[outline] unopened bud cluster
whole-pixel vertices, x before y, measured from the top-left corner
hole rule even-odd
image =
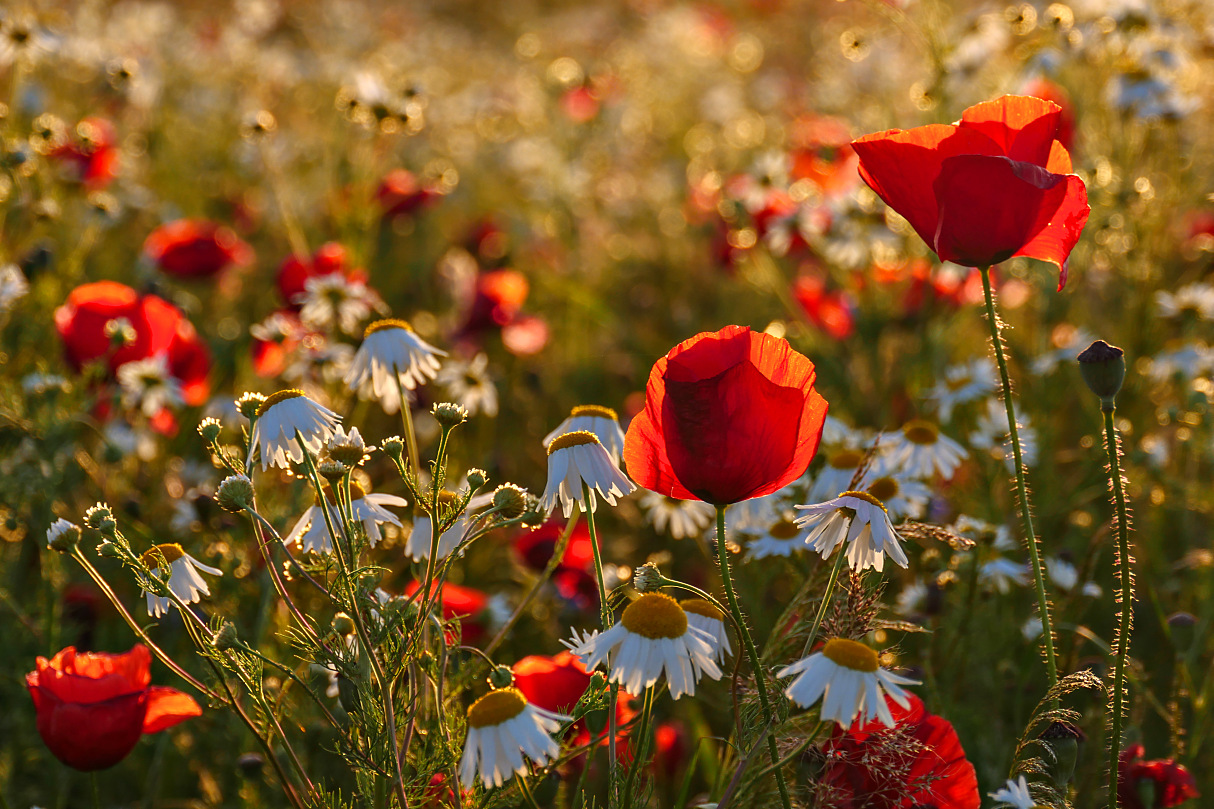
[[[217,490],[215,498],[220,507],[232,513],[239,513],[251,507],[254,495],[254,490],[252,482],[247,476],[238,474],[230,476],[222,481]]]

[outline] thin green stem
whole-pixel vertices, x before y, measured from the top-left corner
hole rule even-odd
[[[90,772],[90,777],[92,796],[92,801],[94,809],[101,809],[101,804],[100,791],[97,771]]]
[[[634,795],[633,788],[638,771],[643,767],[646,760],[653,705],[656,688],[650,685],[645,691],[641,716],[635,732],[632,736],[637,746],[637,750],[629,767],[623,795],[625,809],[631,809]]]
[[[803,655],[809,654],[816,639],[827,610],[833,598],[834,593],[845,558],[845,554],[842,548],[838,548],[836,559],[833,564],[823,596],[806,640]]]
[[[420,492],[420,459],[415,430],[411,414],[411,408],[405,387],[398,373],[396,378],[400,401],[400,409],[410,463],[414,476],[417,480],[417,484]]]
[[[1111,727],[1109,749],[1109,770],[1108,793],[1109,809],[1117,809],[1118,768],[1122,730],[1126,665],[1132,624],[1133,600],[1132,559],[1130,553],[1126,501],[1119,461],[1119,443],[1114,420],[1114,407],[1103,407],[1106,449],[1109,461],[1109,474],[1114,493],[1117,515],[1118,551],[1117,563],[1120,570],[1120,585],[1118,596],[1120,607],[1120,623],[1116,643],[1116,663],[1111,705]]]
[[[1001,380],[1002,395],[1007,416],[1014,460],[1017,498],[1034,576],[1045,651],[1046,664],[1050,689],[1057,685],[1058,676],[1052,626],[1045,583],[1045,574],[1034,529],[1028,494],[1022,451],[1015,415],[1007,363],[1002,342],[1000,321],[996,309],[990,278],[990,267],[981,267],[980,272],[983,284],[986,313]]]
[[[739,607],[737,597],[733,587],[729,568],[725,521],[726,505],[716,505],[717,534],[716,539],[718,557],[723,585],[734,621],[737,627],[754,673],[756,688],[765,722],[774,728],[775,718],[769,699],[765,673],[748,627]],[[784,809],[791,809],[791,802],[783,771],[779,767],[780,757],[774,734],[770,732],[767,736],[768,748],[772,763],[776,767],[773,771]]]
[[[596,580],[600,601],[600,615],[602,630],[607,630],[611,626],[612,618],[606,592],[601,551],[594,518],[594,511],[589,505],[592,501],[587,482],[582,482],[582,508],[586,516],[588,532],[590,536]],[[608,714],[609,723],[608,750],[609,782],[608,803],[609,807],[614,807],[617,801],[615,788],[617,776],[616,743],[617,729],[617,707],[619,686],[613,682],[610,691]]]

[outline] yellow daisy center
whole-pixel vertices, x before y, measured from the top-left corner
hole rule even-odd
[[[683,609],[685,613],[690,613],[717,620],[723,620],[723,615],[716,607],[706,600],[697,598],[691,598],[679,601],[679,606]]]
[[[351,480],[350,485],[350,495],[351,501],[356,501],[365,498],[367,492],[357,481]],[[325,485],[324,490],[325,496],[331,505],[336,505],[335,495],[331,486]],[[319,507],[320,503],[319,496],[314,497],[314,505]]]
[[[669,596],[659,593],[647,593],[629,605],[622,614],[621,622],[628,631],[649,639],[680,638],[686,633],[688,624],[685,611],[676,600]]]
[[[879,667],[879,658],[877,652],[860,642],[839,638],[835,638],[826,642],[822,651],[827,658],[838,665],[852,670],[866,672],[875,672]]]
[[[605,418],[618,421],[618,415],[614,410],[603,406],[593,405],[580,405],[572,408],[570,415],[574,417],[587,416]]]
[[[840,498],[845,497],[850,497],[859,499],[869,503],[886,511],[885,507],[881,500],[877,498],[874,494],[864,491],[845,491],[839,495]]]
[[[939,430],[937,426],[925,420],[912,420],[904,425],[902,429],[905,438],[914,444],[927,445],[935,444],[939,437]]]
[[[548,447],[548,456],[558,450],[586,444],[598,444],[600,443],[597,437],[589,431],[580,430],[563,434],[552,441]]]
[[[883,502],[891,499],[897,496],[900,491],[900,487],[896,479],[892,477],[886,476],[876,480],[868,487],[867,491],[875,498]]]
[[[373,322],[366,327],[364,334],[364,339],[376,332],[387,329],[397,328],[412,332],[414,330],[407,321],[399,319],[384,319]]]
[[[158,569],[163,561],[166,564],[171,564],[180,559],[185,555],[182,547],[178,544],[162,544],[154,546],[143,553],[140,559],[151,569]]]
[[[264,415],[271,407],[285,400],[306,396],[302,390],[294,389],[286,389],[273,394],[265,399],[259,406],[257,412],[258,417]]]
[[[523,693],[514,687],[492,690],[481,697],[469,707],[467,714],[467,724],[474,729],[499,725],[521,714],[525,708],[527,703]]]
[[[828,464],[832,468],[841,470],[854,469],[863,461],[864,454],[857,450],[847,449],[838,452],[829,457]]]
[[[772,538],[782,540],[792,540],[800,533],[800,529],[793,521],[786,519],[781,519],[769,528],[768,533]]]
[[[955,392],[960,390],[971,383],[971,379],[967,374],[954,379],[950,379],[946,381],[946,388],[950,391]]]

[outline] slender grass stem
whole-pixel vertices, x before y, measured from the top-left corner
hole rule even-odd
[[[396,378],[400,401],[400,409],[410,463],[414,476],[417,480],[418,489],[420,492],[420,458],[415,429],[411,413],[411,408],[406,390],[398,374]]]
[[[626,779],[623,796],[625,809],[631,809],[634,795],[633,788],[639,769],[644,766],[646,760],[653,705],[656,688],[650,685],[645,691],[641,716],[639,723],[636,727],[636,732],[632,737],[637,745],[637,749],[629,768]]]
[[[826,611],[831,603],[841,570],[846,556],[842,548],[838,548],[835,562],[833,564],[822,599],[809,632],[802,655],[809,655],[824,619]]]
[[[1119,461],[1120,449],[1114,419],[1114,407],[1103,407],[1106,451],[1108,456],[1110,480],[1114,494],[1117,516],[1117,533],[1118,537],[1117,564],[1120,574],[1118,601],[1120,605],[1120,624],[1116,638],[1116,663],[1110,708],[1111,722],[1109,754],[1108,809],[1117,809],[1118,770],[1123,718],[1126,665],[1132,625],[1133,597],[1132,558],[1130,554],[1126,501]]]
[[[605,585],[601,550],[596,529],[593,510],[589,505],[592,501],[588,486],[583,480],[583,510],[586,516],[588,531],[590,536],[596,580],[599,594],[601,627],[604,631],[611,626],[612,618]],[[608,710],[609,727],[608,732],[609,783],[608,804],[610,808],[617,805],[616,789],[617,769],[616,751],[618,686],[613,682],[610,691]]]

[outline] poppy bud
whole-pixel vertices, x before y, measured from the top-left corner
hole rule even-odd
[[[1073,779],[1079,744],[1086,737],[1079,729],[1070,723],[1055,721],[1040,734],[1039,739],[1047,745],[1054,754],[1054,760],[1051,768],[1055,786],[1061,791]]]
[[[1091,391],[1101,398],[1102,410],[1111,412],[1114,408],[1114,400],[1122,385],[1126,370],[1123,350],[1101,340],[1097,340],[1077,356],[1082,377]]]
[[[533,786],[533,796],[538,806],[550,806],[555,805],[558,790],[561,780],[558,773],[552,772],[549,776]]]
[[[605,707],[588,711],[585,716],[586,726],[590,731],[596,737],[603,732],[607,725],[608,721],[608,711]]]
[[[1172,642],[1178,653],[1185,654],[1191,649],[1195,638],[1195,628],[1197,621],[1195,616],[1187,612],[1176,612],[1169,616],[1167,620]]]

